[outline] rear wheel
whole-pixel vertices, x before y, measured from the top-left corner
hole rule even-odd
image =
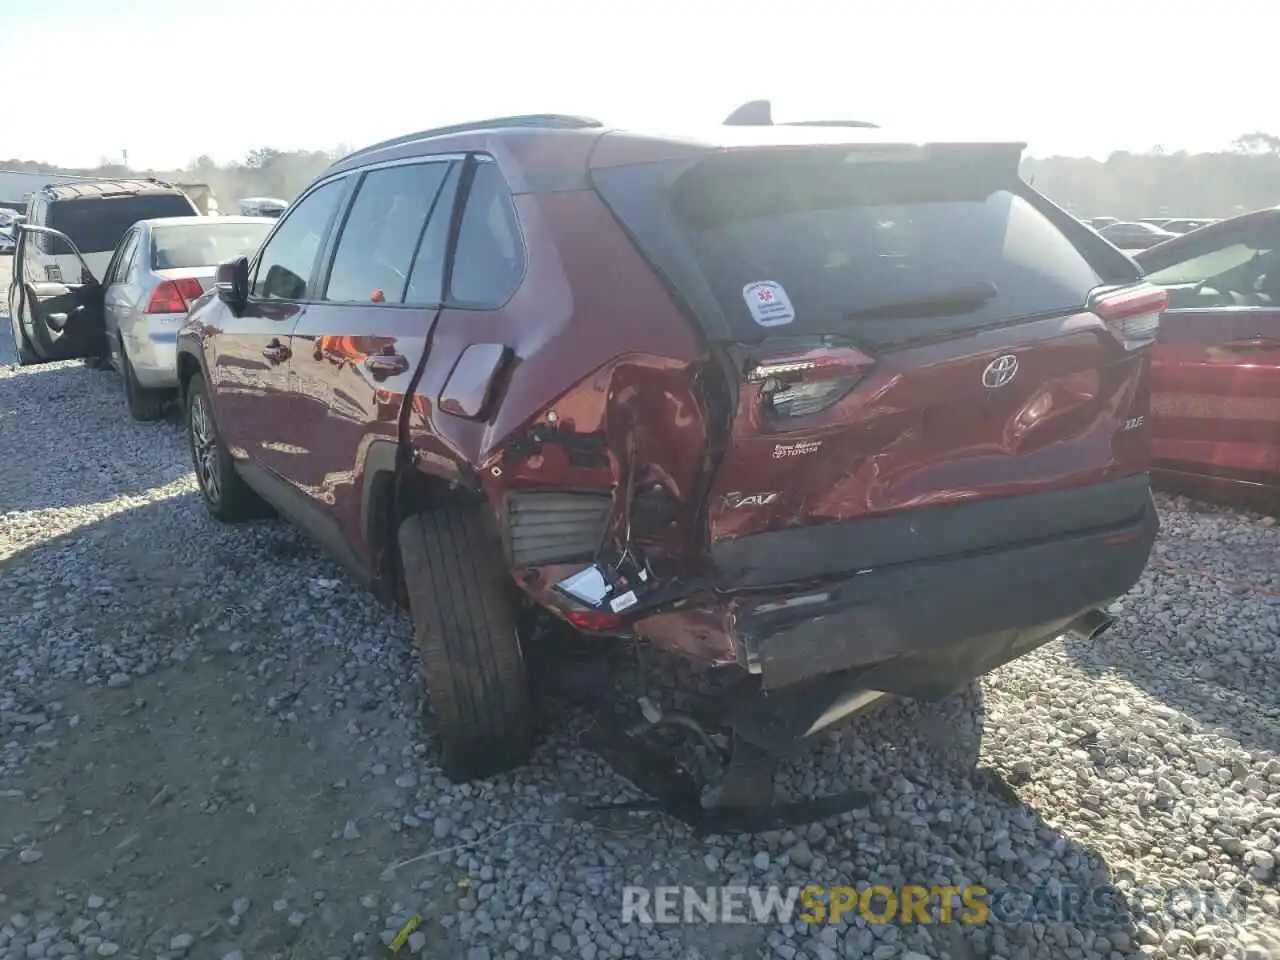
[[[230,523],[269,516],[270,508],[244,481],[235,470],[229,453],[217,429],[204,380],[198,373],[190,380],[187,391],[186,419],[189,439],[197,482],[207,509],[218,520]]]
[[[138,381],[133,367],[121,341],[120,348],[121,370],[127,407],[133,419],[144,422],[159,420],[163,417],[172,395],[170,391],[143,387]]]
[[[412,514],[399,525],[398,538],[402,570],[426,687],[437,722],[443,772],[457,782],[487,777],[524,764],[532,750],[533,736],[530,695],[508,574],[498,545],[475,510],[452,508]]]
[[[16,359],[19,366],[25,366],[38,364],[40,359],[27,342],[20,327],[19,321],[16,314],[11,314],[10,319],[12,337],[15,349]]]

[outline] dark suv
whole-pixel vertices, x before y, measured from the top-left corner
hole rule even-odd
[[[226,522],[257,516],[268,505],[309,531],[365,581],[409,604],[448,774],[479,777],[523,762],[531,747],[529,695],[516,605],[529,602],[590,635],[623,637],[739,676],[717,717],[735,742],[774,756],[886,694],[937,701],[993,668],[1069,631],[1095,635],[1111,621],[1100,609],[1135,585],[1159,526],[1148,488],[1146,359],[1165,300],[1127,257],[1019,179],[1020,143],[906,142],[869,126],[723,125],[688,138],[615,130],[585,118],[534,115],[415,133],[341,159],[291,204],[255,258],[227,263],[179,336],[180,366],[196,472],[209,510]]]

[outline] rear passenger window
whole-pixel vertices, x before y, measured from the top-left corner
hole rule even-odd
[[[443,274],[455,197],[461,170],[461,164],[450,164],[449,173],[438,195],[422,238],[410,273],[409,284],[405,292],[404,303],[438,305],[443,299]]]
[[[505,303],[515,292],[523,272],[523,250],[511,194],[496,164],[487,160],[479,165],[469,193],[460,229],[451,280],[451,299],[461,305],[496,308]]]
[[[340,235],[325,294],[327,300],[349,302],[402,303],[420,239],[449,167],[444,161],[406,165],[374,170],[365,174]]]
[[[319,250],[344,189],[345,180],[339,179],[322,185],[303,198],[287,215],[262,249],[253,285],[252,296],[264,299],[299,300],[308,297],[307,288]]]
[[[125,247],[122,251],[117,266],[117,271],[114,279],[108,282],[122,283],[127,281],[130,276],[140,238],[136,230],[129,234]]]

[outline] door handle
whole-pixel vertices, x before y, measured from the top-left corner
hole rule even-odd
[[[1222,345],[1223,349],[1234,352],[1247,352],[1259,350],[1280,349],[1280,339],[1259,335],[1251,337],[1243,338],[1228,341]]]
[[[288,347],[276,340],[272,340],[262,351],[262,355],[271,363],[280,363],[286,361],[291,356],[291,352]]]
[[[380,376],[385,376],[404,373],[409,369],[409,362],[404,356],[397,354],[375,354],[365,358],[364,365],[370,372]]]

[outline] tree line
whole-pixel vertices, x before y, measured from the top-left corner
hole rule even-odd
[[[1111,215],[1122,219],[1160,216],[1179,217],[1219,217],[1280,204],[1280,136],[1259,132],[1240,136],[1228,150],[1201,153],[1169,152],[1157,147],[1145,152],[1115,151],[1105,159],[1059,156],[1024,159],[1022,173],[1036,188],[1079,216]],[[197,157],[182,170],[135,170],[105,159],[92,169],[71,170],[37,162],[17,160],[0,161],[0,169],[121,177],[152,176],[174,181],[206,183],[212,188],[223,210],[232,213],[239,198],[262,195],[291,199],[334,160],[350,151],[344,147],[329,151],[284,151],[262,147],[229,164],[219,164],[207,156]]]

